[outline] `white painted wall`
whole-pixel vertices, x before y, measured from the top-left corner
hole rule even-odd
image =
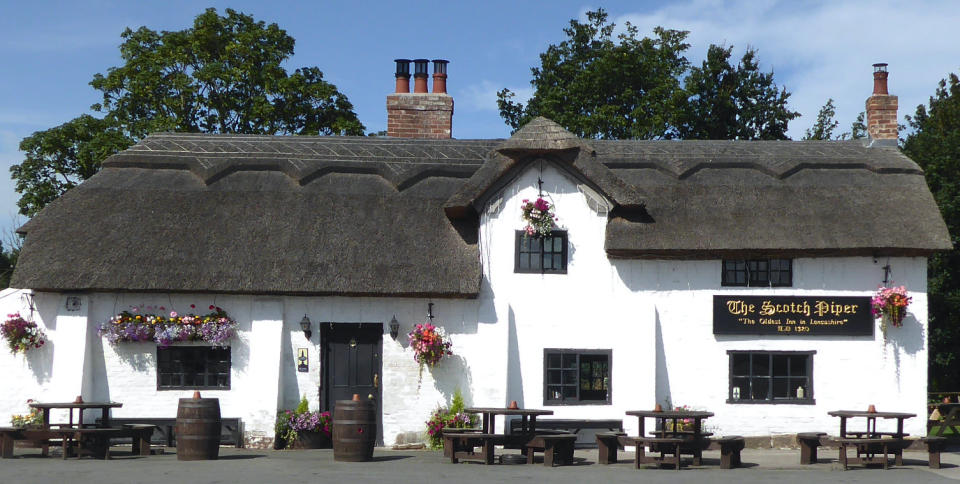
[[[98,325],[129,306],[153,305],[184,312],[214,304],[225,309],[240,324],[240,336],[233,344],[230,391],[203,391],[205,397],[219,397],[222,416],[243,418],[250,437],[272,438],[275,411],[294,407],[304,394],[316,409],[321,373],[318,323],[383,323],[383,439],[388,445],[404,432],[421,432],[433,408],[448,404],[455,389],[461,388],[468,405],[501,406],[515,400],[524,407],[543,408],[543,348],[611,349],[611,405],[554,406],[555,418],[622,418],[628,431],[635,432],[638,424],[623,412],[671,402],[715,412],[706,424],[720,434],[760,435],[812,431],[837,432],[837,422],[825,412],[838,409],[864,409],[871,403],[881,410],[915,412],[919,417],[907,421],[907,431],[916,436],[924,434],[927,348],[926,260],[922,258],[795,258],[793,287],[769,289],[720,287],[720,261],[610,260],[603,249],[606,214],[593,211],[571,177],[547,162],[543,170],[544,190],[556,205],[560,228],[568,229],[571,254],[566,275],[514,274],[514,231],[522,228],[520,200],[536,198],[537,163],[490,199],[497,208],[481,215],[480,244],[484,278],[479,299],[471,300],[434,300],[435,322],[445,328],[453,341],[454,356],[423,372],[422,383],[405,334],[426,317],[427,298],[276,297],[144,294],[84,294],[81,312],[66,312],[64,294],[37,293],[34,320],[47,329],[51,344],[24,357],[0,351],[0,373],[5,391],[0,394],[0,425],[8,423],[10,414],[26,412],[25,399],[71,399],[81,393],[86,400],[108,399],[125,403],[112,414],[118,417],[175,417],[178,400],[192,391],[157,391],[154,343],[107,345],[96,334]],[[712,296],[716,294],[871,296],[883,277],[882,266],[890,263],[896,283],[906,285],[914,299],[903,327],[891,330],[886,343],[879,333],[871,337],[759,337],[715,336],[712,332]],[[814,405],[727,404],[728,350],[814,350]],[[9,290],[0,293],[2,314],[27,310],[21,292]],[[310,372],[296,372],[297,348],[309,349]],[[314,335],[308,342],[298,326],[305,313],[314,324]],[[389,337],[387,324],[394,315],[402,326],[396,342]]]

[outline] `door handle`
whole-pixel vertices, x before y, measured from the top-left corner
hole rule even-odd
[[[373,386],[374,388],[378,388],[379,386],[379,376],[378,374],[374,374],[373,379]]]

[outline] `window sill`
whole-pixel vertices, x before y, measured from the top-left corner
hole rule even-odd
[[[742,399],[738,400],[727,399],[726,404],[740,404],[755,405],[759,404],[774,405],[786,404],[793,405],[816,405],[815,399],[787,399],[765,400],[746,400]]]

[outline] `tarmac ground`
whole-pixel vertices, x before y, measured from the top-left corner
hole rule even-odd
[[[440,451],[376,449],[372,462],[334,462],[332,450],[265,450],[221,448],[219,460],[197,461],[178,461],[173,448],[159,449],[162,453],[145,457],[132,455],[129,446],[112,448],[112,459],[42,457],[37,449],[16,449],[14,458],[0,460],[0,483],[9,484],[45,483],[96,484],[129,483],[339,483],[454,483],[547,482],[554,484],[594,482],[601,483],[692,483],[731,484],[769,482],[788,483],[832,482],[853,483],[943,483],[960,481],[960,452],[944,452],[941,457],[943,469],[928,469],[926,451],[908,451],[904,452],[904,466],[889,469],[856,467],[844,471],[838,463],[836,449],[821,448],[817,465],[799,465],[799,450],[745,449],[742,453],[743,467],[730,470],[720,470],[718,451],[705,451],[703,466],[686,466],[679,470],[652,467],[633,469],[633,452],[621,452],[618,464],[598,465],[596,450],[576,450],[574,465],[545,468],[538,457],[536,465],[514,464],[485,465],[473,463],[450,464]]]

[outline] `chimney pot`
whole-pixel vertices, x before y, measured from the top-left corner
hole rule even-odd
[[[427,66],[430,60],[426,59],[415,59],[413,61],[415,66],[414,79],[414,93],[428,93],[427,84]]]
[[[433,80],[433,93],[446,94],[447,67],[448,61],[441,59],[434,59],[433,62],[434,67]]]
[[[410,59],[395,59],[396,67],[395,78],[396,76],[396,87],[395,92],[400,93],[409,93],[410,89],[409,85],[410,73]]]
[[[873,64],[874,70],[874,89],[873,94],[888,95],[887,79],[888,77],[887,64],[886,63],[877,63]]]

